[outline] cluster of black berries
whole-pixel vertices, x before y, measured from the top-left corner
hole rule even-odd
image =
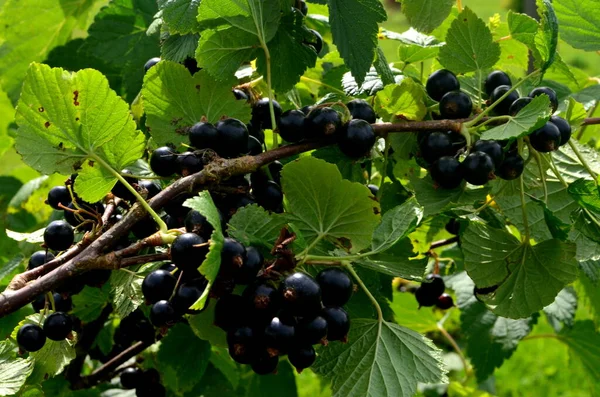
[[[227,332],[227,340],[231,357],[237,362],[250,365],[256,374],[272,374],[277,368],[280,356],[287,355],[290,362],[299,372],[313,364],[316,358],[314,344],[326,344],[330,341],[346,341],[350,325],[350,318],[342,306],[348,302],[353,292],[353,284],[346,273],[336,268],[322,270],[315,279],[305,273],[297,272],[290,274],[281,280],[272,279],[267,276],[257,278],[247,286],[241,295],[230,294],[222,296],[217,302],[215,309],[215,324]]]
[[[135,389],[137,397],[162,397],[166,396],[166,389],[160,382],[160,374],[156,369],[152,368],[144,370],[137,367],[130,367],[123,370],[120,374],[120,382],[123,389]]]
[[[63,312],[58,311],[51,314],[46,318],[42,327],[36,324],[28,323],[21,326],[17,332],[17,343],[23,351],[34,352],[40,350],[44,345],[47,338],[56,341],[60,341],[70,336],[73,329],[73,320],[69,315]]]
[[[447,310],[454,306],[453,300],[451,296],[444,293],[445,289],[445,284],[441,276],[437,274],[429,274],[426,278],[427,282],[423,282],[415,291],[415,296],[420,307],[430,307],[435,306],[443,310]]]

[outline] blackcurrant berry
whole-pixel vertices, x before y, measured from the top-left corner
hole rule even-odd
[[[59,210],[64,209],[60,207],[60,205],[67,206],[71,203],[71,196],[68,189],[64,186],[56,186],[51,189],[48,194],[47,199],[47,203],[54,209]]]
[[[146,192],[145,196],[146,200],[150,200],[151,199],[155,196],[162,191],[162,188],[158,182],[151,180],[141,180],[138,184],[139,187],[144,189]]]
[[[376,140],[376,136],[372,127],[368,122],[358,119],[353,119],[345,127],[338,130],[337,139],[340,150],[346,155],[351,158],[359,158],[369,154]]]
[[[73,227],[66,222],[61,220],[50,222],[44,232],[44,244],[50,249],[57,251],[62,251],[67,249],[74,243],[74,232]]]
[[[281,186],[281,173],[283,169],[283,164],[279,161],[274,161],[268,165],[268,168],[271,174],[272,180],[280,186]]]
[[[443,156],[434,162],[430,170],[431,178],[441,187],[445,189],[453,189],[459,187],[463,180],[463,169],[460,163],[455,157],[447,156]]]
[[[556,92],[552,89],[548,87],[538,87],[531,91],[528,96],[532,98],[534,98],[538,96],[543,94],[547,95],[549,99],[551,104],[552,110],[554,112],[557,110],[558,106],[558,100]]]
[[[157,149],[153,151],[150,157],[150,166],[152,170],[156,175],[164,177],[168,177],[179,171],[179,168],[177,162],[177,152],[170,148],[166,146]]]
[[[441,99],[439,105],[440,114],[443,119],[460,119],[469,117],[473,109],[473,105],[470,96],[460,91],[452,91],[445,94]]]
[[[201,171],[204,165],[200,156],[198,156],[193,152],[187,151],[177,155],[176,161],[178,169],[178,173],[184,176],[187,176]]]
[[[211,149],[216,150],[218,147],[219,135],[217,129],[213,124],[206,122],[199,122],[190,127],[189,138],[190,144],[194,147],[198,149]]]
[[[314,139],[319,139],[327,137],[333,137],[342,126],[341,118],[338,112],[331,108],[327,107],[315,108],[306,116],[305,131],[307,138]]]
[[[474,185],[485,185],[489,180],[493,178],[493,172],[495,167],[492,158],[487,154],[483,152],[472,152],[465,158],[461,164],[463,171],[464,180]]]
[[[421,286],[424,289],[437,297],[441,296],[445,290],[445,284],[443,278],[438,274],[428,274],[425,279],[427,281],[422,283]]]
[[[175,310],[171,304],[171,303],[166,300],[162,300],[157,302],[151,307],[150,314],[150,320],[152,324],[156,327],[162,327],[172,325],[175,321],[177,316]]]
[[[260,354],[259,358],[251,364],[251,367],[254,372],[259,375],[267,375],[273,373],[277,368],[279,360],[278,356],[271,357],[268,353],[264,352],[263,354]]]
[[[183,206],[183,205],[187,199],[194,197],[193,195],[187,193],[183,193],[178,195],[174,198],[166,203],[164,207],[165,212],[169,215],[177,219],[184,219],[191,210],[190,208]]]
[[[109,279],[111,275],[111,271],[108,269],[95,269],[84,272],[81,277],[81,279],[85,285],[98,288],[102,287]]]
[[[328,341],[335,341],[337,340],[344,341],[347,337],[350,327],[350,321],[349,317],[347,313],[344,309],[337,307],[330,307],[324,309],[321,314],[321,315],[327,322],[328,329],[327,336]]]
[[[318,283],[310,276],[304,273],[296,272],[284,279],[280,286],[281,293],[284,301],[284,305],[288,308],[290,312],[296,315],[314,315],[321,309],[321,289]]]
[[[243,90],[237,89],[233,89],[232,92],[233,93],[236,100],[245,100],[247,101],[249,99],[247,94]]]
[[[265,209],[269,211],[278,212],[280,211],[283,201],[283,194],[279,185],[273,181],[269,181],[263,186],[259,186],[257,190],[253,188],[252,192],[258,204]]]
[[[148,72],[148,70],[157,64],[162,59],[159,57],[154,57],[150,59],[144,64],[144,72]]]
[[[55,257],[52,253],[48,252],[45,250],[41,250],[34,253],[33,253],[28,262],[28,270],[31,270],[44,264],[54,259]]]
[[[256,277],[263,265],[264,259],[262,255],[256,248],[250,246],[245,248],[246,258],[242,265],[235,274],[234,281],[235,279],[236,284],[242,284],[246,285],[252,283]]]
[[[308,115],[314,107],[313,105],[304,105],[300,110],[306,115]]]
[[[44,294],[40,294],[42,295],[38,295],[32,302],[31,301],[34,312],[39,312],[44,309],[44,308],[46,304],[46,295]]]
[[[25,324],[18,329],[17,336],[17,342],[20,347],[24,350],[30,352],[34,352],[40,350],[44,345],[46,341],[46,337],[42,328],[37,325],[33,324]]]
[[[257,282],[247,287],[244,291],[242,295],[244,299],[251,307],[258,317],[262,318],[271,317],[276,313],[280,306],[281,302],[281,296],[278,290],[265,282]]]
[[[200,236],[206,240],[210,239],[210,237],[214,229],[208,221],[206,217],[199,212],[195,210],[191,210],[186,216],[184,221],[186,230],[189,233],[194,233]]]
[[[208,251],[208,247],[204,239],[194,233],[185,233],[178,236],[173,243],[171,247],[171,257],[174,264],[182,271],[197,269],[203,262]]]
[[[379,191],[379,187],[375,185],[371,184],[367,185],[367,186],[373,196],[377,197],[377,195]]]
[[[260,127],[264,129],[273,129],[270,111],[269,98],[261,98],[256,102],[252,108],[252,124]],[[278,126],[279,122],[282,113],[282,109],[279,103],[275,100],[273,100],[273,105],[275,117],[275,121]]]
[[[560,146],[567,144],[571,137],[572,131],[571,126],[568,121],[563,118],[556,116],[551,116],[550,122],[556,126],[559,130],[561,134],[561,139]]]
[[[456,91],[460,89],[460,84],[455,74],[450,71],[445,69],[440,69],[430,75],[426,83],[426,90],[429,96],[434,100],[439,102],[445,94],[452,91]]]
[[[355,99],[347,103],[347,107],[351,114],[353,119],[360,119],[372,124],[376,123],[377,116],[375,112],[371,106],[368,102],[362,99]]]
[[[56,312],[49,315],[44,322],[43,330],[47,338],[56,341],[60,341],[65,339],[71,332],[73,328],[73,322],[70,316],[62,312]]]
[[[540,152],[545,152],[543,153],[554,151],[558,149],[561,143],[561,132],[555,124],[549,122],[529,135],[530,142],[534,149]]]
[[[238,120],[230,118],[220,121],[216,126],[218,133],[218,146],[217,153],[224,158],[233,158],[248,153],[248,141],[249,133],[245,124]]]
[[[238,295],[230,294],[222,297],[217,301],[214,312],[215,315],[214,320],[215,325],[227,331],[233,328],[239,327],[245,324],[249,314],[249,309],[247,300]]]
[[[258,139],[263,145],[265,141],[265,137],[264,132],[260,127],[255,125],[250,122],[246,124],[249,134],[249,135],[254,137]]]
[[[220,271],[223,274],[235,274],[243,265],[246,259],[246,249],[241,243],[236,240],[228,237],[224,239],[223,246],[221,252],[221,264]]]
[[[514,117],[515,116],[534,99],[530,98],[532,97],[521,97],[512,103],[509,109],[509,115]]]
[[[286,323],[282,317],[274,317],[264,330],[264,340],[268,348],[276,349],[280,352],[286,352],[294,342],[295,334],[294,324]]]
[[[503,149],[500,143],[494,140],[479,140],[472,146],[472,151],[475,152],[479,151],[487,154],[491,157],[494,163],[495,167],[500,165],[504,158],[504,154]]]
[[[227,340],[230,356],[237,362],[241,364],[250,364],[257,359],[258,347],[258,338],[255,331],[251,327],[245,326],[232,329],[227,333]]]
[[[252,156],[260,155],[263,151],[263,147],[260,141],[256,138],[252,136],[248,136],[248,154]]]
[[[176,294],[173,299],[172,303],[175,308],[177,312],[184,312],[188,310],[202,295],[206,289],[207,283],[206,279],[202,278],[197,278],[182,284],[178,289]]]
[[[305,346],[295,346],[291,349],[288,354],[288,358],[290,362],[296,369],[300,373],[304,369],[308,368],[315,362],[316,358],[316,354],[314,348],[310,345]]]
[[[499,115],[508,115],[511,105],[520,97],[516,91],[513,91],[504,99],[495,106],[493,110],[494,114]],[[491,104],[495,103],[513,87],[506,85],[501,85],[494,90],[490,96],[489,103]]]
[[[144,373],[140,369],[136,368],[129,367],[122,371],[120,375],[120,382],[123,389],[134,389],[142,383],[143,378],[142,374]]]
[[[299,142],[305,138],[305,114],[299,110],[288,110],[282,114],[278,127],[278,132],[283,139],[288,142]]]
[[[123,199],[129,201],[135,201],[136,197],[134,195],[122,182],[118,181],[114,186],[111,191],[115,196]],[[130,185],[138,184],[138,179],[131,177],[124,177],[125,181]],[[124,169],[120,172],[123,174],[133,174],[129,169]]]
[[[353,292],[353,284],[349,276],[342,270],[334,268],[330,268],[321,271],[316,275],[316,280],[321,289],[321,298],[324,306],[344,306],[350,299]]]
[[[167,393],[165,388],[162,384],[158,383],[144,383],[144,382],[136,388],[136,397],[166,397]]]
[[[508,86],[512,86],[512,82],[510,78],[506,73],[502,71],[497,70],[492,72],[485,78],[484,88],[486,95],[490,96],[496,88],[503,85]]]
[[[441,309],[445,310],[449,309],[454,306],[453,300],[451,296],[447,294],[443,294],[437,299],[436,303],[436,306]]]
[[[449,233],[454,235],[458,235],[459,233],[460,228],[460,224],[456,218],[452,218],[447,222],[445,226],[445,230]]]
[[[434,132],[427,135],[422,141],[420,148],[421,155],[425,161],[432,163],[441,157],[453,155],[453,144],[449,135],[441,132]]]
[[[326,319],[321,316],[318,316],[310,320],[304,320],[299,323],[296,328],[296,334],[298,341],[303,343],[312,345],[320,343],[326,339],[327,335],[327,330],[328,328]]]
[[[310,31],[313,35],[313,41],[312,39],[308,44],[313,47],[317,55],[320,54],[323,48],[324,41],[320,33],[317,31],[313,29],[309,29]]]
[[[424,289],[422,285],[415,290],[415,297],[420,307],[430,307],[434,306],[437,302],[439,296],[437,296],[429,290],[425,288]]]
[[[505,157],[504,161],[501,164],[496,170],[495,172],[497,176],[505,180],[513,180],[521,176],[524,170],[525,164],[524,159],[516,152],[509,152]]]
[[[173,293],[177,281],[173,275],[165,270],[158,269],[148,274],[144,279],[142,283],[142,291],[145,299],[151,303],[155,303],[161,300],[168,300]]]
[[[166,224],[168,229],[170,230],[179,228],[183,226],[183,222],[180,222],[180,220],[172,216],[167,214],[162,217],[162,219],[165,223]]]
[[[55,304],[55,308],[57,312],[67,312],[71,311],[73,306],[71,297],[67,295],[66,296],[62,294],[56,292],[54,293],[53,294],[53,299]]]

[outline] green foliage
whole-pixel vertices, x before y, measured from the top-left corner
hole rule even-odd
[[[443,22],[450,13],[453,5],[453,0],[445,0],[441,1],[429,0],[422,1],[416,0],[403,1],[402,6],[403,12],[406,16],[411,26],[412,26],[417,30],[426,33],[430,33]]]
[[[596,0],[585,0],[581,1],[567,0],[558,0],[553,3],[560,25],[560,34],[563,39],[575,48],[582,49],[588,51],[596,51],[600,50],[600,33],[598,30],[599,19],[596,11],[600,3]]]
[[[549,120],[551,113],[550,104],[547,96],[541,96],[537,97],[515,116],[509,116],[508,123],[489,129],[482,134],[482,139],[490,139],[501,140],[518,138],[528,134],[543,126]]]

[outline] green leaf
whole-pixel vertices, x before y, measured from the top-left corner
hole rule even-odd
[[[446,40],[446,45],[440,49],[439,60],[442,65],[456,73],[465,73],[490,68],[500,59],[500,48],[499,44],[493,41],[492,35],[489,29],[481,19],[466,6],[462,13],[455,19],[447,33]]]
[[[385,251],[363,257],[355,262],[360,266],[385,274],[406,279],[415,280],[421,280],[424,274],[428,261],[428,257],[416,257],[413,246],[409,238],[404,238],[385,250]]]
[[[600,382],[600,369],[597,364],[600,359],[600,333],[596,332],[593,322],[589,319],[584,321],[577,321],[572,328],[565,328],[559,336],[559,340],[566,344],[570,349],[572,356],[580,360],[589,375],[591,375],[596,382]]]
[[[508,23],[511,37],[525,44],[533,46],[535,42],[535,37],[539,28],[538,22],[534,19],[526,14],[516,13],[509,9],[508,16]]]
[[[535,40],[537,48],[542,59],[536,63],[543,71],[547,70],[553,63],[556,58],[556,51],[558,44],[558,32],[559,26],[553,6],[550,0],[535,0],[538,7],[538,15],[540,15],[540,21],[541,28]]]
[[[344,180],[336,166],[312,157],[303,157],[296,161],[285,165],[282,172],[282,186],[287,202],[286,208],[295,225],[301,230],[309,248],[315,245],[323,239],[333,240],[345,247],[349,247],[351,252],[357,252],[365,248],[370,244],[372,234],[378,222],[379,205],[371,199],[370,192],[366,186]],[[327,181],[326,187],[322,181]]]
[[[600,31],[597,26],[600,26],[600,16],[597,11],[600,7],[600,1],[596,0],[555,0],[553,3],[560,25],[560,32],[561,38],[575,48],[587,51],[596,51],[600,50]]]
[[[454,3],[454,0],[404,0],[402,3],[402,10],[412,27],[421,32],[430,33],[442,23],[449,15]]]
[[[31,358],[24,359],[17,357],[14,353],[15,345],[8,340],[0,341],[0,372],[3,376],[0,380],[0,395],[5,396],[17,393],[25,383],[26,379],[32,372],[34,367]]]
[[[419,205],[414,197],[409,199],[404,203],[387,212],[383,217],[381,223],[377,228],[373,234],[371,248],[371,252],[381,252],[386,250],[393,246],[400,240],[406,237],[415,229],[422,219],[423,215],[423,209]]]
[[[344,73],[342,80],[342,86],[346,95],[353,96],[365,95],[370,96],[374,95],[383,89],[384,85],[380,76],[375,67],[371,67],[367,73],[363,82],[359,84],[352,74],[351,72]],[[391,68],[393,74],[394,72],[396,84],[400,84],[404,77],[399,69]]]
[[[590,179],[591,177],[589,173],[581,164],[581,163],[569,145],[565,145],[560,147],[558,151],[552,152],[552,155],[555,161],[558,170],[565,180],[570,183],[582,178],[585,179]],[[575,140],[570,140],[584,157],[593,171],[599,174],[600,170],[600,156],[596,150],[587,146],[581,144]]]
[[[248,122],[250,118],[250,107],[242,101],[236,101],[231,91],[231,87],[237,83],[232,77],[225,82],[219,82],[215,80],[204,70],[197,73],[192,77],[184,66],[168,61],[161,61],[147,72],[142,93],[147,118],[146,123],[150,130],[152,136],[158,145],[170,143],[177,145],[188,142],[186,128],[190,127],[204,118],[208,121],[214,123],[225,116],[239,119],[244,122]]]
[[[386,58],[383,50],[378,45],[376,57],[374,64],[374,66],[379,75],[381,76],[382,82],[384,85],[393,84],[395,83],[395,76]]]
[[[502,125],[490,129],[486,131],[481,135],[481,139],[490,139],[503,140],[519,138],[528,134],[543,126],[549,119],[552,113],[549,98],[545,95],[540,95],[523,108],[516,116],[508,116],[508,122]]]
[[[208,282],[208,284],[201,297],[191,307],[192,310],[201,310],[205,305],[210,289],[218,274],[221,262],[221,251],[223,246],[224,238],[222,233],[220,215],[208,191],[199,192],[199,196],[189,199],[184,202],[184,206],[197,211],[204,215],[213,228],[209,243],[210,241],[209,251],[204,260],[198,269],[202,275],[204,275]]]
[[[108,292],[106,287],[110,284],[105,284],[104,288],[94,288],[87,286],[79,293],[73,296],[73,309],[72,314],[83,322],[87,323],[94,320],[99,316],[106,305],[109,298]]]
[[[163,20],[168,26],[169,33],[174,34],[185,34],[197,32],[198,28],[198,24],[197,19],[200,0],[167,0],[161,7]]]
[[[342,0],[328,0],[333,41],[349,69],[359,85],[363,83],[374,59],[377,46],[378,23],[385,21],[387,17],[385,10],[379,0],[355,0],[350,2]]]
[[[594,181],[582,179],[579,179],[570,184],[567,190],[569,194],[581,207],[596,213],[600,213],[600,191],[597,185]]]
[[[276,374],[262,375],[253,375],[248,382],[248,387],[245,396],[250,397],[258,396],[265,397],[297,397],[298,395],[294,370],[288,361],[280,360]]]
[[[578,306],[577,299],[577,295],[575,291],[572,287],[567,287],[559,292],[554,302],[547,306],[543,309],[547,316],[550,322],[557,331],[561,329],[557,325],[557,323],[563,323],[569,327],[573,326],[576,311]]]
[[[88,165],[82,172],[84,176],[92,167],[103,167],[98,160],[119,171],[140,158],[145,147],[145,136],[138,131],[128,109],[128,105],[109,88],[107,79],[98,72],[88,69],[75,73],[70,73],[58,68],[51,68],[45,65],[32,64],[27,75],[17,109],[16,121],[19,126],[16,147],[26,163],[41,172],[49,174],[55,172],[67,175],[78,170],[85,160],[89,158]],[[79,189],[76,185],[76,190],[83,200],[93,201],[98,194],[98,189]],[[110,191],[107,187],[116,182],[116,178],[105,179],[104,194]]]
[[[209,343],[196,337],[189,326],[184,324],[178,324],[171,328],[166,336],[161,342],[157,355],[158,368],[162,375],[162,379],[165,385],[171,390],[181,393],[191,390],[201,379],[208,366],[211,353],[211,347]]]
[[[532,247],[528,244],[521,244],[514,236],[503,230],[494,229],[479,222],[471,222],[461,236],[461,243],[464,256],[465,268],[478,288],[496,288],[492,296],[484,300],[496,314],[510,318],[522,318],[527,317],[553,302],[558,293],[568,284],[576,279],[578,266],[575,260],[575,244],[554,240],[546,240]]]
[[[412,28],[397,37],[403,42],[398,49],[398,53],[401,60],[406,63],[413,63],[425,61],[436,57],[441,47],[445,46],[445,43],[440,43],[436,37],[422,34]]]
[[[372,397],[386,395],[390,392],[397,396],[409,397],[415,395],[417,383],[443,383],[447,381],[441,358],[441,353],[430,340],[411,330],[389,322],[363,319],[357,319],[351,325],[348,344],[334,343],[322,351],[312,369],[318,374],[324,376],[332,381],[333,397]]]
[[[422,86],[419,85],[411,79],[405,78],[398,84],[390,85],[386,86],[376,94],[374,107],[376,111],[384,120],[392,122],[399,119],[418,120],[422,120],[427,112],[427,108],[425,104],[425,93]]]
[[[207,307],[203,309],[201,313],[189,316],[188,320],[191,328],[197,337],[208,342],[213,346],[217,346],[227,348],[228,346],[226,339],[226,333],[220,328],[214,325],[214,312],[216,304],[216,300],[213,299],[208,302]]]
[[[335,164],[338,168],[343,178],[355,182],[361,182],[365,181],[364,172],[364,163],[350,158],[343,154],[337,145],[330,146],[318,149],[312,152],[311,156],[327,161],[328,163]]]
[[[227,231],[230,236],[236,239],[246,246],[250,245],[263,248],[269,251],[271,250],[282,228],[286,223],[284,218],[276,214],[270,214],[260,206],[253,204],[240,209],[234,214],[229,222]]]
[[[194,58],[200,37],[198,34],[190,34],[188,35],[171,35],[162,43],[161,50],[161,58],[175,62],[182,62],[187,58]]]
[[[115,311],[122,319],[139,307],[144,301],[141,288],[143,277],[121,270],[113,271],[109,280],[111,300]]]
[[[437,323],[440,320],[433,310],[421,310],[417,301],[412,293],[406,292],[394,291],[393,298],[391,305],[396,321],[399,325],[403,326],[420,333],[435,332],[439,330]]]

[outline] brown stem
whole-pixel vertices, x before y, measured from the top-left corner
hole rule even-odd
[[[127,267],[135,265],[161,261],[168,260],[170,259],[170,253],[158,253],[156,254],[152,254],[144,255],[121,259],[119,266],[121,268]]]

